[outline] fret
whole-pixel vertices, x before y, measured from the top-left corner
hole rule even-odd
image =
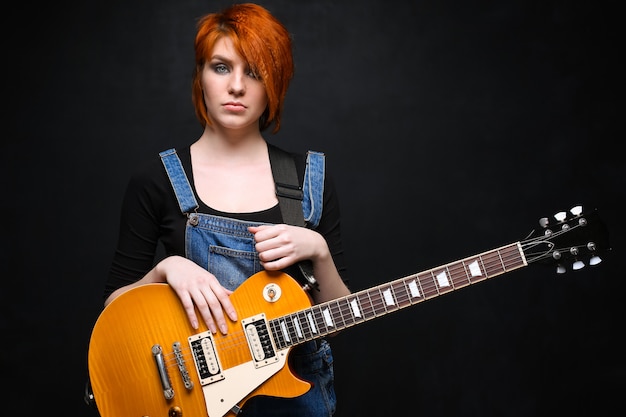
[[[441,295],[441,287],[442,281],[445,285],[447,278],[444,273],[440,271],[436,275],[434,271],[435,270],[431,270],[431,274],[434,286],[435,289],[437,294],[435,295]]]
[[[401,281],[404,285],[405,290],[407,299],[411,302],[411,304],[419,298],[421,300],[422,296],[420,289],[419,282],[414,275]]]
[[[401,287],[398,290],[402,297],[398,297],[400,301],[399,302],[401,308],[407,306],[413,305],[414,301],[410,291],[407,278],[396,282],[398,284],[393,286]]]
[[[385,303],[383,299],[384,298],[382,292],[380,291],[380,287],[377,287],[374,291],[370,292],[370,296],[373,300],[373,302],[374,312],[376,316],[385,315],[386,311]]]
[[[365,291],[360,293],[357,297],[361,306],[361,313],[365,320],[375,317],[373,310],[373,304],[370,295],[369,296],[370,291]]]
[[[302,327],[300,323],[300,320],[298,314],[293,314],[289,315],[289,318],[290,328],[293,336],[292,336],[295,340],[302,341],[305,339],[305,335]]]
[[[440,290],[440,294],[442,294],[453,291],[455,289],[454,284],[454,276],[449,268],[450,264],[445,266],[439,276],[442,277],[441,285]]]
[[[432,275],[432,272],[428,272],[418,275],[418,279],[419,279],[421,286],[423,290],[423,294],[426,299],[434,297],[440,294],[439,293],[435,281],[434,275]]]
[[[468,276],[468,269],[464,261],[459,262],[455,263],[448,267],[452,283],[453,288],[456,290],[465,286],[469,285]]]
[[[317,325],[317,321],[315,317],[315,310],[313,309],[308,309],[306,312],[305,317],[311,333],[311,337],[316,337],[319,333]]]
[[[340,304],[340,300],[335,300],[328,303],[335,329],[340,329],[346,327],[344,318],[341,305]]]
[[[344,322],[347,322],[346,327],[353,325],[357,322],[361,315],[360,308],[358,304],[358,300],[354,297],[349,296],[343,299],[344,306],[343,308]]]
[[[324,321],[322,311],[319,305],[310,308],[311,313],[310,318],[314,325],[314,332],[316,337],[322,334],[325,334],[327,329]]]
[[[313,327],[312,329],[311,323],[309,319],[309,315],[311,314],[310,309],[305,310],[297,313],[298,320],[303,332],[305,339],[309,340],[315,338],[315,333]]]
[[[384,303],[385,313],[392,311],[398,310],[395,294],[392,288],[387,284],[381,292],[383,299]]]
[[[338,300],[337,302],[340,307],[341,314],[343,322],[343,326],[344,328],[352,326],[354,323],[354,318],[350,304],[348,299],[349,298],[345,297]]]
[[[411,290],[412,293],[416,293],[415,297],[416,296],[418,296],[424,299],[426,297],[424,289],[422,286],[421,280],[419,278],[418,274],[416,274],[412,277],[414,278],[413,282],[415,283],[415,288]],[[409,283],[409,287],[412,288],[412,283]]]
[[[527,266],[526,260],[521,254],[521,247],[517,244],[512,245],[508,248],[508,252],[510,259],[511,257],[515,260],[513,262],[509,261],[506,271],[517,269],[521,267]]]
[[[359,294],[359,299],[361,303],[363,316],[366,320],[375,317],[374,307],[372,299],[370,295],[370,291],[366,291]]]
[[[282,348],[286,346],[278,325],[279,318],[275,320],[271,320],[269,323],[269,327],[275,343],[279,348]]]
[[[495,276],[500,274],[506,271],[505,263],[500,250],[491,253],[486,264],[486,268],[488,277]]]
[[[489,276],[486,271],[486,268],[483,256],[479,256],[474,262],[478,271],[473,273],[470,273],[469,277],[470,283],[481,281],[485,279],[489,278]]]
[[[362,310],[359,300],[359,296],[350,296],[346,298],[346,301],[351,317],[353,323],[364,321]]]
[[[283,319],[279,321],[280,330],[283,337],[286,343],[292,344],[292,342],[294,339],[290,333],[290,331],[287,326],[287,322],[283,317]]]
[[[394,281],[391,285],[393,289],[396,296],[396,300],[399,308],[403,308],[412,304],[412,301],[406,285],[405,280],[400,280]]]
[[[316,310],[315,317],[318,328],[321,335],[324,335],[331,332],[333,328],[332,320],[331,320],[328,308],[325,304],[321,304],[317,306],[316,305],[315,310]]]
[[[295,333],[295,338],[296,336],[297,340],[301,340],[305,338],[302,327],[300,324],[300,322],[299,318],[297,314],[294,314],[290,315],[292,325]]]

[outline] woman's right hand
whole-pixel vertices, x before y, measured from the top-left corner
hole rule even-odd
[[[216,333],[218,329],[224,334],[228,333],[225,314],[233,321],[237,321],[237,314],[231,302],[229,297],[232,292],[222,286],[214,275],[193,262],[181,256],[170,256],[159,262],[152,272],[160,276],[158,280],[167,282],[177,294],[185,310],[193,328],[198,329],[198,319],[195,309],[196,307],[211,333]]]

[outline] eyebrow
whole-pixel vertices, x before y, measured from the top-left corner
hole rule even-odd
[[[217,60],[224,61],[230,63],[232,63],[232,60],[221,55],[214,55],[211,57],[211,61],[213,60]]]

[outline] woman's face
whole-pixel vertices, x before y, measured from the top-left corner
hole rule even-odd
[[[259,119],[267,107],[267,94],[263,84],[250,69],[247,62],[237,53],[230,38],[222,37],[216,43],[210,59],[204,64],[201,81],[208,116],[215,128],[220,127],[228,129],[234,129],[259,128]]]

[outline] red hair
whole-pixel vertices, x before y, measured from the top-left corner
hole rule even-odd
[[[294,67],[290,34],[284,26],[267,10],[259,5],[248,3],[234,5],[218,13],[214,13],[203,16],[198,23],[195,41],[195,64],[192,83],[192,99],[197,117],[202,125],[211,125],[204,100],[201,84],[201,75],[204,64],[209,60],[216,42],[225,35],[231,39],[237,52],[241,55],[265,87],[269,104],[260,119],[260,130],[264,130],[274,123],[273,134],[280,130],[280,119],[288,86],[293,76]]]

